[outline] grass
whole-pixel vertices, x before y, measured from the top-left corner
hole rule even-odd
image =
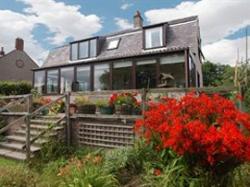
[[[0,187],[72,187],[76,186],[87,187],[91,186],[94,187],[135,187],[146,186],[150,187],[159,186],[168,187],[173,186],[184,187],[193,186],[195,187],[200,186],[199,178],[190,178],[188,169],[181,163],[183,159],[174,157],[174,154],[172,158],[169,157],[167,163],[162,160],[162,155],[156,154],[151,148],[146,146],[143,144],[138,144],[133,148],[129,148],[110,150],[87,148],[75,150],[68,155],[62,154],[55,157],[52,155],[48,155],[52,158],[43,159],[38,157],[29,164],[22,162],[18,162],[11,160],[0,158]],[[250,175],[250,165],[246,164],[237,169],[241,171],[235,175],[235,183],[234,187],[238,186],[243,187],[248,187],[250,183],[249,177]],[[161,176],[156,176],[154,173],[154,168],[162,168]],[[242,178],[245,183],[241,183]]]

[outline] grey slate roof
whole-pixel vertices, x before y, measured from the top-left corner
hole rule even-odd
[[[91,59],[82,60],[83,62],[96,61],[106,60],[107,59],[122,58],[153,54],[160,53],[165,53],[171,51],[175,51],[183,49],[189,48],[198,54],[198,45],[199,29],[198,16],[194,16],[186,18],[164,22],[168,24],[166,35],[167,46],[163,48],[151,50],[143,50],[143,29],[131,29],[109,34],[110,35],[103,36],[105,40],[104,41],[101,47],[99,55],[95,58]],[[61,47],[56,48],[49,53],[48,57],[42,67],[43,68],[56,66],[65,65],[70,63],[70,45],[66,45]],[[115,39],[113,38],[121,38],[118,48],[113,50],[107,50],[107,47],[109,38]]]

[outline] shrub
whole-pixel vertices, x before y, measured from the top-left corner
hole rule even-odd
[[[137,120],[136,125],[136,130],[146,138],[148,142],[153,142],[157,150],[171,149],[179,155],[184,157],[189,166],[192,168],[197,166],[212,175],[213,180],[218,182],[216,178],[221,179],[232,171],[238,166],[243,163],[250,160],[250,141],[249,137],[242,133],[240,127],[250,130],[250,117],[248,114],[240,112],[235,106],[233,102],[218,95],[208,96],[203,94],[198,97],[193,94],[188,94],[178,101],[175,99],[165,98],[159,103],[151,103],[150,108],[145,114],[145,119]]]
[[[0,81],[0,94],[3,95],[20,95],[27,94],[31,93],[32,86],[30,82],[24,81]]]

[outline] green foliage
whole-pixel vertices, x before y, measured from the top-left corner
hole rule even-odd
[[[78,106],[89,105],[89,104],[93,104],[89,99],[87,96],[76,96],[75,100],[75,104]]]
[[[0,95],[20,95],[27,94],[31,93],[32,86],[30,82],[24,81],[0,81]]]
[[[248,88],[245,93],[244,96],[244,100],[243,100],[246,106],[246,108],[248,111],[249,113],[250,111],[250,88]]]
[[[101,167],[99,166],[92,165],[90,164],[80,169],[80,170],[75,167],[71,170],[70,175],[64,178],[64,181],[62,186],[73,187],[77,186],[86,187],[91,187],[89,186],[98,187],[117,187],[118,185],[118,183],[114,175],[103,172]]]
[[[104,99],[100,99],[96,101],[96,106],[101,107],[108,107],[109,105],[109,103],[107,99],[106,100]]]
[[[225,65],[217,64],[207,61],[202,65],[203,77],[203,82],[204,86],[233,86],[234,78],[234,68],[228,65]]]
[[[35,187],[36,185],[35,186],[37,179],[37,174],[28,169],[25,165],[14,163],[16,164],[1,165],[0,168],[0,186],[7,187],[27,187],[27,186],[31,187]]]

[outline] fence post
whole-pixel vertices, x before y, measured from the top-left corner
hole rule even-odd
[[[69,109],[70,101],[70,94],[68,91],[65,96],[65,107],[66,123],[66,137],[67,145],[70,146],[71,144],[71,135],[70,120],[70,113]]]
[[[26,158],[29,162],[31,153],[30,148],[30,115],[32,112],[32,95],[29,95],[28,98],[28,116],[27,114],[25,119],[26,127]]]

